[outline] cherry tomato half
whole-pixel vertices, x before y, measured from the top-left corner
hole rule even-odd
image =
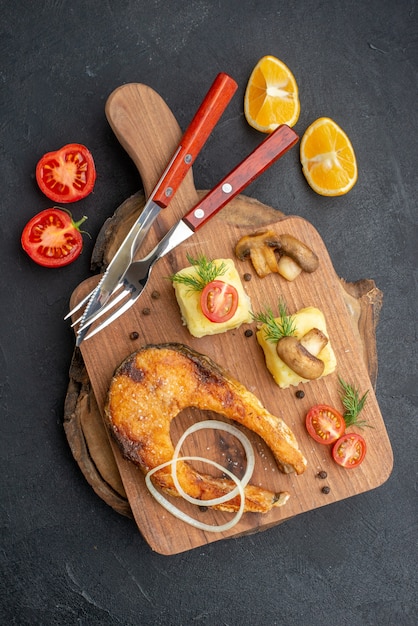
[[[309,410],[306,416],[306,428],[313,439],[319,443],[328,445],[333,443],[339,439],[344,434],[346,425],[343,416],[333,408],[327,405],[316,405]]]
[[[207,284],[202,291],[200,301],[202,311],[206,318],[213,322],[218,323],[225,322],[232,318],[236,311],[238,306],[238,293],[234,286],[226,283],[220,280],[214,280]]]
[[[362,462],[366,453],[366,442],[359,434],[353,433],[345,433],[335,444],[332,450],[332,455],[335,462],[341,466],[347,469],[358,467]]]
[[[84,217],[76,224],[68,212],[54,207],[40,212],[27,223],[22,232],[21,241],[22,247],[35,262],[45,267],[59,267],[67,265],[72,262],[80,255],[83,245],[83,241],[79,226],[88,218]]]
[[[42,192],[54,202],[65,203],[75,202],[87,196],[92,192],[96,178],[96,171],[92,155],[86,147],[80,144],[73,143],[64,146],[59,150],[47,153],[39,161],[36,168],[36,180]]]

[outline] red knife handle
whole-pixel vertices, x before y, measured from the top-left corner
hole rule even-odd
[[[188,213],[182,219],[194,232],[202,226],[231,200],[291,148],[299,139],[298,135],[288,126],[282,125],[273,132],[247,157],[213,189]]]
[[[177,150],[177,155],[172,157],[173,161],[152,197],[154,202],[164,209],[168,205],[196,158],[233,96],[238,86],[236,82],[228,75],[221,72],[215,79],[188,128],[184,134]]]

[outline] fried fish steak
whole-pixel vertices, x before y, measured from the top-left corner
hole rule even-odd
[[[105,419],[124,456],[139,466],[144,473],[172,459],[174,452],[170,431],[170,423],[182,410],[190,407],[215,412],[248,428],[261,437],[271,450],[280,469],[285,473],[293,471],[300,475],[306,468],[306,460],[299,449],[295,436],[282,419],[269,413],[255,396],[208,357],[182,344],[168,343],[146,346],[129,356],[117,369],[111,382],[105,408]],[[177,465],[177,474],[182,488],[190,495],[203,501],[221,496],[231,491],[236,485],[229,479],[217,478],[197,471],[186,462],[180,460]],[[290,495],[286,492],[276,493],[250,484],[245,487],[245,511],[264,513],[285,503]],[[178,496],[172,477],[170,465],[157,471],[152,478],[154,484],[170,495]],[[225,511],[236,511],[240,504],[240,496],[213,507]]]

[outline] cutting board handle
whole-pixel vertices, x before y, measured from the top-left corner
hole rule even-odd
[[[168,163],[167,159],[173,154],[179,143],[183,134],[177,121],[170,109],[161,96],[150,87],[140,83],[130,83],[117,88],[108,98],[105,108],[106,117],[113,131],[121,144],[135,164],[140,174],[145,194],[148,198]],[[175,196],[170,204],[170,212],[177,215],[181,216],[199,200],[194,183],[191,169],[181,184]]]

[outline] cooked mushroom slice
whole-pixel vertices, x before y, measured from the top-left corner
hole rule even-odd
[[[321,351],[328,343],[328,338],[319,328],[313,328],[305,334],[300,340],[300,342],[312,355],[317,356]]]
[[[293,260],[290,256],[286,255],[281,255],[278,261],[278,273],[290,282],[296,279],[303,270],[297,262]]]
[[[307,246],[296,238],[289,234],[277,235],[273,230],[267,230],[244,236],[238,242],[235,249],[236,256],[241,260],[249,256],[258,275],[262,278],[273,272],[280,274],[289,281],[293,280],[303,271],[311,273],[317,269],[319,262],[317,255]],[[280,259],[276,255],[275,250],[279,251]]]
[[[259,231],[253,234],[242,237],[238,242],[235,249],[235,253],[238,258],[242,260],[249,256],[256,272],[258,276],[262,278],[273,272],[278,273],[278,265],[275,253],[275,249],[280,247],[280,238],[271,230],[266,231]]]
[[[303,378],[310,380],[317,379],[323,374],[325,366],[324,362],[320,359],[317,356],[323,348],[328,342],[328,338],[318,329],[314,328],[304,335],[300,340],[293,336],[284,337],[278,341],[276,350],[278,355],[282,360],[290,369]]]
[[[281,254],[286,255],[298,264],[303,271],[310,273],[314,272],[318,268],[319,260],[316,254],[307,246],[296,238],[289,234],[282,234],[279,238],[280,242]]]

